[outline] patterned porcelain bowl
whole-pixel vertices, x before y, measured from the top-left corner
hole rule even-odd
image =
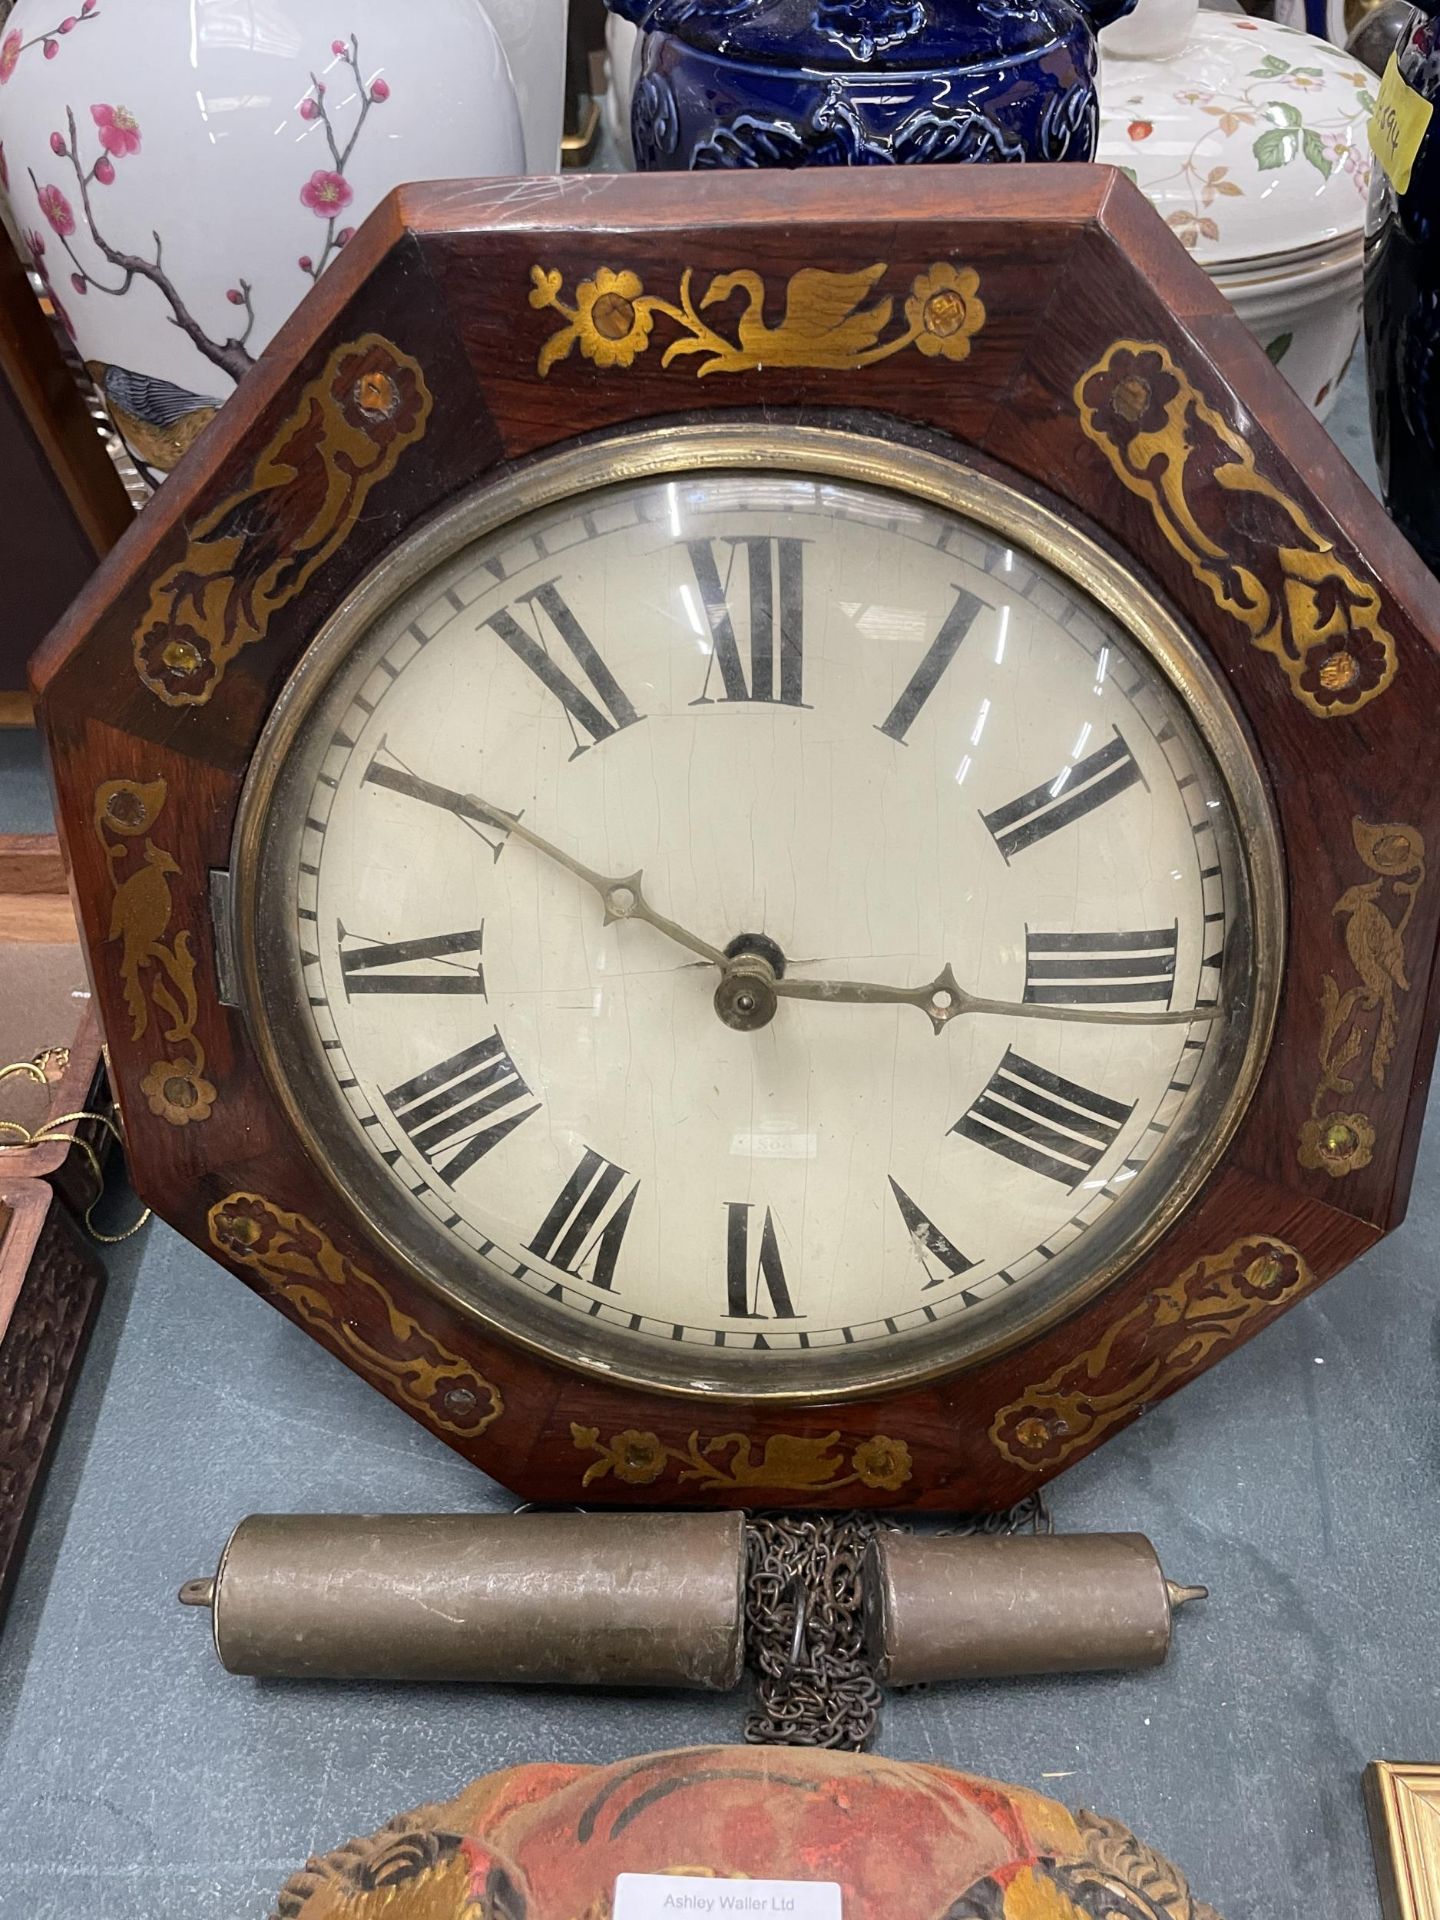
[[[1371,164],[1367,130],[1375,81],[1366,69],[1327,43],[1269,21],[1201,12],[1181,49],[1167,58],[1126,59],[1105,48],[1100,85],[1102,123],[1097,159],[1119,166],[1135,180],[1178,237],[1213,278],[1302,397],[1323,417],[1359,336],[1363,227]]]

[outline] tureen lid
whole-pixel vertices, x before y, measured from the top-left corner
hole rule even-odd
[[[1101,129],[1097,159],[1127,171],[1198,261],[1209,269],[1304,251],[1362,232],[1372,162],[1366,125],[1374,103],[1372,74],[1329,43],[1270,21],[1201,12],[1181,50],[1163,59],[1127,59],[1105,52],[1100,79]]]
[[[948,0],[937,6],[933,0],[607,0],[613,10],[648,30],[669,32],[697,48],[755,64],[824,70],[935,70],[1019,55],[1076,32],[1081,19],[1075,0]]]

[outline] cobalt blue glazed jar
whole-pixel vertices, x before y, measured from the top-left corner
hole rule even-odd
[[[1091,160],[1098,135],[1095,32],[1131,9],[1135,0],[607,0],[610,8],[646,33],[631,119],[636,163],[641,171],[1022,160]]]

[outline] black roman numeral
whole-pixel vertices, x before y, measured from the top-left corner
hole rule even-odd
[[[387,1092],[384,1099],[423,1157],[451,1184],[541,1107],[538,1101],[525,1108],[520,1104],[533,1097],[497,1032]]]
[[[956,601],[916,671],[896,702],[887,719],[877,729],[899,744],[906,744],[905,735],[969,632],[979,614],[986,609],[987,603],[962,588],[955,587]]]
[[[587,1146],[576,1169],[549,1210],[528,1247],[541,1258],[604,1291],[612,1291],[615,1268],[638,1188],[638,1179],[617,1199],[618,1189],[632,1176]],[[592,1261],[594,1270],[587,1274],[583,1268]]]
[[[1027,964],[1024,1000],[1028,1003],[1078,1006],[1170,1001],[1174,982],[1178,929],[1174,924],[1167,928],[1121,932],[1044,933],[1027,930]]]
[[[768,1206],[765,1211],[752,1291],[750,1280],[750,1223],[751,1203],[727,1203],[727,1317],[743,1319],[774,1318],[797,1318],[784,1273],[773,1216]],[[769,1295],[772,1313],[767,1316],[759,1312],[759,1298],[762,1282]]]
[[[1063,769],[1059,775],[982,818],[1007,862],[1016,854],[1099,807],[1140,780],[1140,770],[1117,728],[1112,739],[1089,756]]]
[[[537,638],[528,634],[510,610],[501,610],[485,621],[566,708],[576,745],[570,757],[574,759],[593,745],[641,719],[554,583],[550,580],[519,598],[514,605],[525,609],[535,625]],[[543,642],[540,614],[545,615],[590,684],[594,699],[554,661]]]
[[[888,1176],[893,1195],[911,1238],[913,1247],[927,1277],[925,1290],[940,1285],[972,1269],[978,1263],[966,1257],[924,1213],[892,1176]]]
[[[1135,1108],[1087,1089],[1008,1050],[1002,1062],[981,1096],[951,1130],[1068,1188],[1075,1189],[1109,1149]]]
[[[482,960],[483,925],[479,929],[394,942],[372,942],[350,933],[337,921],[342,978],[347,999],[359,994],[485,994]],[[439,959],[455,962],[447,970],[416,973],[391,971],[414,963]]]
[[[732,551],[726,579],[743,549],[748,571],[749,653],[748,681],[729,604],[711,541],[700,539],[686,541],[713,642],[701,696],[690,704],[713,704],[709,689],[714,666],[719,665],[725,702],[777,702],[793,706],[803,706],[803,540],[765,536],[726,537]],[[778,694],[776,689],[778,604]]]

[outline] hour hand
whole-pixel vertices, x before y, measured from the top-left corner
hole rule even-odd
[[[723,969],[727,961],[720,950],[656,910],[644,896],[642,872],[612,877],[599,873],[526,825],[519,817],[472,794],[463,794],[376,760],[366,775],[369,782],[420,800],[478,824],[491,826],[525,843],[577,877],[601,897],[606,925],[621,920],[642,921],[697,956]]]

